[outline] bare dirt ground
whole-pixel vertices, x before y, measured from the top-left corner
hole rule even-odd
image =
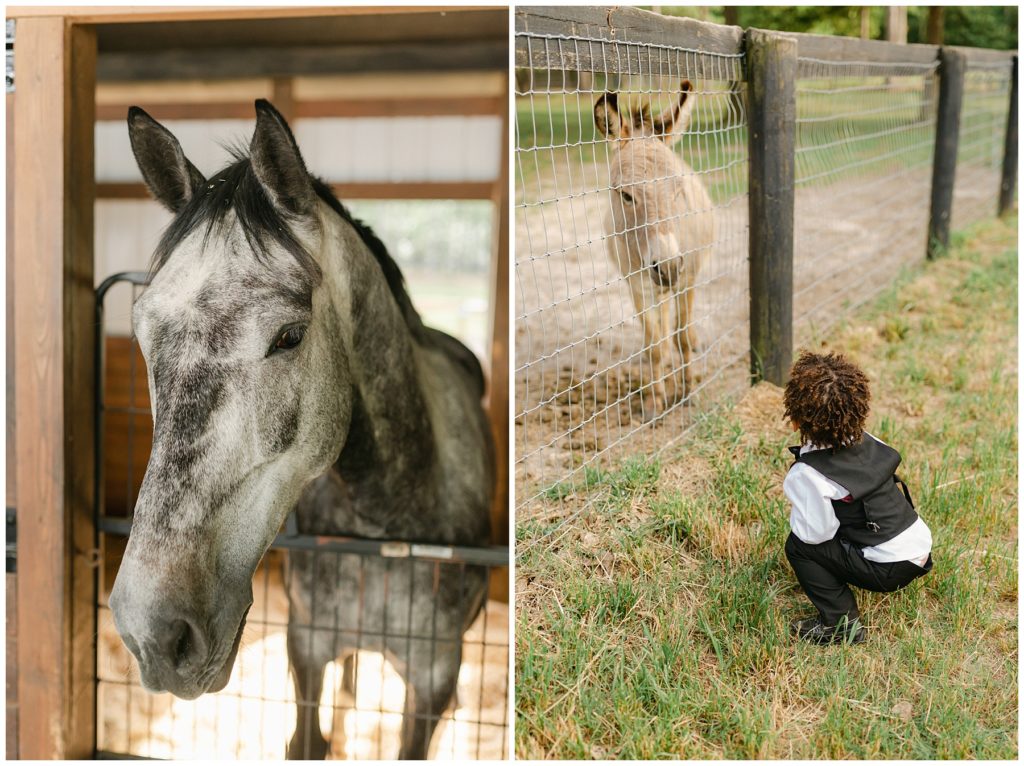
[[[280,566],[260,567],[255,578],[256,603],[252,606],[230,682],[224,690],[187,703],[168,694],[151,695],[139,686],[137,666],[116,632],[108,609],[101,609],[98,645],[98,670],[100,681],[98,703],[99,749],[154,758],[284,759],[286,744],[294,731],[296,712],[286,650],[287,598],[280,579]],[[464,637],[464,652],[454,709],[447,710],[433,737],[430,757],[441,760],[503,759],[508,756],[508,604],[491,600]],[[379,653],[359,652],[355,700],[342,690],[340,668],[334,662],[328,666],[319,713],[323,732],[330,733],[332,759],[394,759],[397,755],[405,684]]]
[[[605,228],[608,192],[565,189],[565,175],[585,178],[587,188],[608,188],[607,170],[597,163],[584,169],[563,169],[561,190],[551,171],[516,209],[516,476],[518,509],[560,484],[581,485],[586,467],[603,466],[625,454],[657,452],[687,432],[696,414],[723,397],[744,389],[748,380],[749,306],[747,258],[747,197],[739,194],[718,206],[716,214],[718,234],[709,269],[701,275],[696,294],[696,324],[701,352],[693,363],[696,385],[692,397],[650,422],[645,422],[645,391],[652,377],[644,355],[642,329],[623,278],[606,253]],[[908,169],[897,168],[887,175],[854,178],[827,185],[797,185],[795,220],[794,307],[797,345],[814,344],[826,326],[888,285],[901,268],[924,257],[930,190],[930,166]],[[999,174],[991,168],[967,166],[959,170],[954,205],[954,229],[983,216],[994,203]]]

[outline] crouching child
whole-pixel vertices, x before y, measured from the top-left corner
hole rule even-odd
[[[792,621],[791,630],[800,638],[817,644],[860,643],[867,638],[851,585],[878,593],[899,590],[932,569],[931,532],[916,512],[905,484],[895,475],[902,458],[897,451],[863,430],[869,410],[870,394],[867,375],[841,355],[803,353],[794,365],[784,395],[785,413],[800,434],[802,445],[790,448],[795,460],[782,485],[791,506],[790,531],[785,547],[786,556],[817,615]]]

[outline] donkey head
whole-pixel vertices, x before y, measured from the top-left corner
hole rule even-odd
[[[617,93],[604,93],[594,105],[594,117],[597,128],[614,146],[610,164],[611,207],[614,232],[625,236],[628,248],[650,272],[653,279],[660,285],[673,285],[679,276],[678,259],[681,249],[677,232],[685,183],[685,166],[672,148],[689,126],[694,104],[691,84],[687,79],[681,83],[679,97],[660,115],[655,116],[647,106],[626,115],[619,111]]]
[[[139,663],[143,684],[152,691],[167,690],[187,700],[223,688],[229,678],[252,595],[251,582],[255,569],[305,485],[329,467],[345,439],[351,411],[346,358],[334,336],[335,309],[322,276],[323,206],[286,122],[268,102],[257,101],[257,123],[247,156],[237,153],[233,164],[206,180],[184,155],[176,137],[139,108],[131,108],[128,120],[132,149],[153,196],[175,214],[157,250],[151,285],[133,306],[134,330],[146,360],[154,420],[153,448],[136,506],[130,540],[109,601],[118,630]]]

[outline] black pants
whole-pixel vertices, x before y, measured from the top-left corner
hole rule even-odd
[[[853,593],[848,586],[852,585],[875,592],[889,592],[901,589],[918,577],[930,571],[933,565],[931,554],[923,568],[909,561],[879,563],[866,560],[858,548],[837,537],[827,542],[816,545],[805,543],[790,532],[785,547],[786,555],[805,593],[817,609],[826,625],[834,625],[845,615],[851,620],[860,616]]]

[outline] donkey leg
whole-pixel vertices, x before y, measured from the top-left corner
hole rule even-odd
[[[667,406],[667,397],[664,381],[664,373],[663,356],[665,348],[665,330],[662,326],[662,313],[659,308],[653,284],[642,273],[632,273],[627,277],[635,310],[640,318],[644,334],[644,350],[651,369],[650,395],[644,394],[644,420],[649,421],[660,415]]]
[[[661,357],[663,361],[663,369],[665,392],[665,406],[669,407],[674,405],[685,397],[685,388],[679,383],[679,375],[680,369],[674,351],[676,333],[672,321],[673,300],[667,296],[659,305],[659,327],[663,335],[658,341],[661,346]]]
[[[325,668],[331,658],[315,651],[317,647],[311,645],[308,630],[290,628],[287,635],[287,650],[295,688],[297,712],[295,732],[288,746],[287,756],[288,760],[323,760],[329,752],[329,745],[321,731],[319,717],[319,707]]]
[[[427,758],[430,742],[442,715],[453,698],[461,664],[461,641],[455,652],[449,652],[435,658],[433,665],[429,662],[418,663],[410,668],[406,681],[407,695],[402,727],[401,747],[398,759],[407,760],[423,760]],[[436,646],[435,650],[441,653],[441,646]]]
[[[693,287],[688,287],[675,295],[676,311],[676,322],[675,339],[682,358],[682,371],[683,383],[686,399],[692,394],[693,389],[691,363],[694,351],[697,347],[698,341],[696,329],[693,321],[694,291]]]

